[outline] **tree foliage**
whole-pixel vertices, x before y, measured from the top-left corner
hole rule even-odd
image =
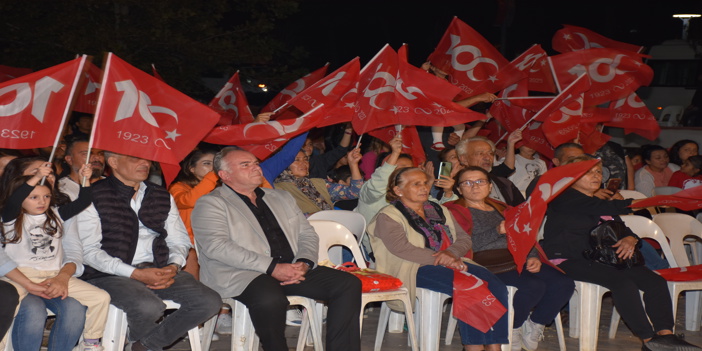
[[[181,0],[119,0],[111,1],[81,0],[4,0],[0,4],[0,64],[18,67],[26,67],[38,70],[72,59],[78,54],[94,55],[94,62],[100,67],[107,52],[111,52],[149,73],[151,63],[171,86],[197,97],[211,98],[211,91],[205,91],[201,83],[201,76],[227,76],[239,68],[244,76],[252,76],[276,86],[284,85],[295,79],[308,69],[299,68],[301,60],[305,58],[305,49],[291,47],[271,36],[277,21],[297,12],[299,0],[215,0],[203,1]]]

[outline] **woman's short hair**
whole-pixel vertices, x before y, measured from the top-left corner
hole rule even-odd
[[[647,160],[650,161],[653,152],[662,150],[666,152],[667,153],[666,149],[659,145],[650,144],[646,144],[641,146],[642,156],[643,160]]]
[[[394,187],[400,185],[404,179],[404,174],[407,174],[409,172],[416,171],[425,172],[419,168],[413,167],[407,167],[403,168],[399,168],[392,172],[390,176],[386,193],[386,199],[389,203],[399,199],[399,196],[394,192]]]
[[[481,167],[477,166],[469,166],[460,170],[454,177],[454,183],[453,188],[454,194],[459,194],[458,190],[460,186],[459,181],[463,174],[470,171],[477,171],[482,173],[489,181],[489,174],[486,170]]]

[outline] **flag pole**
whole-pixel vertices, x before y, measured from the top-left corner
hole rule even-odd
[[[95,115],[94,113],[93,123],[89,140],[88,146],[86,163],[89,161],[94,142],[96,127],[98,123],[98,119],[100,112],[101,107],[106,90],[107,84],[107,78],[110,66],[112,56],[112,52],[108,52],[103,65],[103,75],[101,81],[101,85],[100,92],[96,106]],[[87,185],[87,177],[83,177],[82,182],[82,186]]]
[[[62,136],[63,130],[65,126],[68,115],[72,108],[73,101],[78,84],[78,82],[83,73],[84,66],[87,59],[87,54],[82,56],[75,78],[74,76],[73,86],[68,98],[68,101],[65,108],[60,125],[61,126],[58,130],[55,138],[52,150],[50,154],[48,162],[52,162],[54,158],[56,150]],[[44,185],[45,179],[47,177],[43,177],[39,185]]]
[[[549,99],[557,97],[555,96],[528,96],[524,97],[507,97],[494,99],[497,100],[513,100],[532,99]]]
[[[550,56],[547,56],[547,61],[549,64],[550,69],[552,77],[553,78],[556,85],[556,87],[559,93],[563,90],[560,88],[560,84],[558,80],[557,76],[553,67],[552,60]]]
[[[521,127],[520,126],[519,130],[522,130],[527,127],[527,125],[537,118],[542,111],[550,104],[553,102],[550,102],[546,105],[540,110],[530,119]],[[578,82],[579,80],[583,78],[587,74],[582,74],[567,87],[566,86],[566,90],[571,86]]]

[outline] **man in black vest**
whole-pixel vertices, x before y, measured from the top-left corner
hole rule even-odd
[[[105,151],[105,157],[113,175],[92,184],[93,205],[78,216],[80,234],[84,247],[84,257],[85,271],[81,278],[107,291],[111,297],[111,303],[126,312],[129,326],[129,343],[126,349],[136,351],[161,350],[186,334],[188,330],[204,322],[218,312],[221,306],[221,298],[216,292],[197,281],[188,273],[181,270],[191,245],[188,235],[174,202],[169,193],[162,187],[145,181],[148,177],[151,162],[144,159]],[[164,298],[179,303],[182,307],[163,319],[165,309]]]

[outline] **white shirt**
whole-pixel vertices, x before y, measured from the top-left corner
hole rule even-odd
[[[507,178],[513,182],[518,189],[525,195],[526,189],[532,180],[539,176],[544,174],[547,170],[547,166],[545,162],[539,159],[537,154],[534,156],[535,160],[530,160],[518,154],[515,157],[515,172]]]
[[[102,233],[100,220],[97,210],[92,205],[77,216],[81,239],[84,245],[84,263],[102,272],[119,276],[130,277],[135,268],[134,264],[153,261],[152,244],[158,234],[154,231],[147,228],[139,220],[139,237],[135,254],[132,262],[124,262],[118,258],[111,256],[101,248]],[[188,252],[191,247],[190,240],[172,196],[169,197],[171,205],[165,225],[165,229],[168,234],[165,240],[170,252],[168,263],[174,263],[184,267]],[[130,201],[131,208],[138,214],[146,189],[146,184],[142,182],[134,197]]]
[[[75,222],[71,223],[63,223],[59,218],[63,231],[60,235],[54,236],[48,235],[43,228],[44,223],[47,219],[46,214],[36,215],[24,214],[21,240],[16,243],[9,243],[5,246],[4,250],[8,257],[19,267],[28,267],[42,271],[58,271],[67,263],[74,263],[76,267],[76,276],[81,275],[83,271],[81,246],[76,234]],[[3,224],[5,232],[10,233],[7,238],[13,238],[15,220]],[[56,216],[59,214],[52,208]]]

